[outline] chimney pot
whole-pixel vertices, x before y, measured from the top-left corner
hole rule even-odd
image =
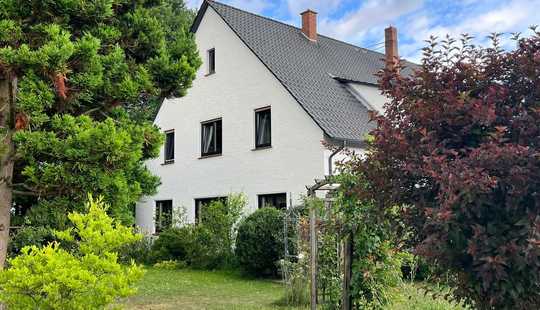
[[[309,9],[302,13],[301,12],[302,20],[302,31],[307,38],[313,41],[317,41],[317,13],[314,11]]]
[[[397,28],[391,26],[385,29],[385,47],[386,61],[386,65],[387,69],[391,70],[395,66],[399,60],[398,47]]]

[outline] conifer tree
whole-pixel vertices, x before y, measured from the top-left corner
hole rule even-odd
[[[34,221],[57,227],[67,213],[82,208],[87,192],[103,195],[113,215],[120,218],[128,218],[130,206],[142,195],[153,193],[160,181],[143,166],[143,160],[157,156],[162,140],[161,134],[150,122],[133,116],[137,109],[168,96],[183,96],[191,85],[200,62],[194,40],[188,30],[193,14],[178,0],[0,0],[0,134],[2,140],[0,154],[0,267],[5,262],[11,211],[14,207],[32,210]]]

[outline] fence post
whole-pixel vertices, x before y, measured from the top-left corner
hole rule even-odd
[[[343,268],[344,276],[342,284],[342,310],[352,310],[352,304],[350,291],[352,272],[352,259],[353,251],[352,246],[353,242],[352,238],[353,238],[352,234],[348,234],[344,241],[343,261],[344,259]]]
[[[310,249],[311,255],[310,254],[311,271],[311,310],[317,310],[317,254],[317,237],[316,222],[317,218],[316,209],[317,208],[313,207],[310,210]]]

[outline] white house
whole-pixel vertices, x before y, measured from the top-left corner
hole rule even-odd
[[[147,165],[152,172],[160,177],[162,183],[155,196],[143,198],[137,205],[136,212],[137,224],[148,233],[156,232],[155,219],[175,208],[185,207],[189,221],[195,221],[202,206],[213,199],[240,192],[247,194],[250,212],[268,203],[282,209],[297,204],[306,193],[306,186],[329,173],[331,152],[324,147],[323,142],[355,149],[361,153],[365,134],[374,126],[369,121],[369,110],[381,110],[385,100],[376,86],[377,78],[373,75],[385,65],[385,55],[316,34],[316,13],[309,10],[302,14],[302,29],[208,0],[202,4],[192,28],[203,63],[191,88],[185,97],[164,101],[154,123],[166,133],[166,142],[159,158],[148,161]],[[393,60],[397,54],[396,29],[391,27],[386,32],[386,56]],[[343,154],[337,154],[332,161],[343,159]]]

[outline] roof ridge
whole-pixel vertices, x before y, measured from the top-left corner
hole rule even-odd
[[[238,8],[228,4],[223,3],[219,1],[211,0],[204,0],[210,5],[215,4],[224,6],[242,12],[267,20],[272,22],[281,24],[288,27],[301,31],[301,28],[295,26],[263,15],[258,14],[245,10]],[[363,47],[350,43],[325,35],[317,33],[319,37],[320,36],[333,41],[356,48],[384,56],[384,54],[377,51],[373,50]]]

